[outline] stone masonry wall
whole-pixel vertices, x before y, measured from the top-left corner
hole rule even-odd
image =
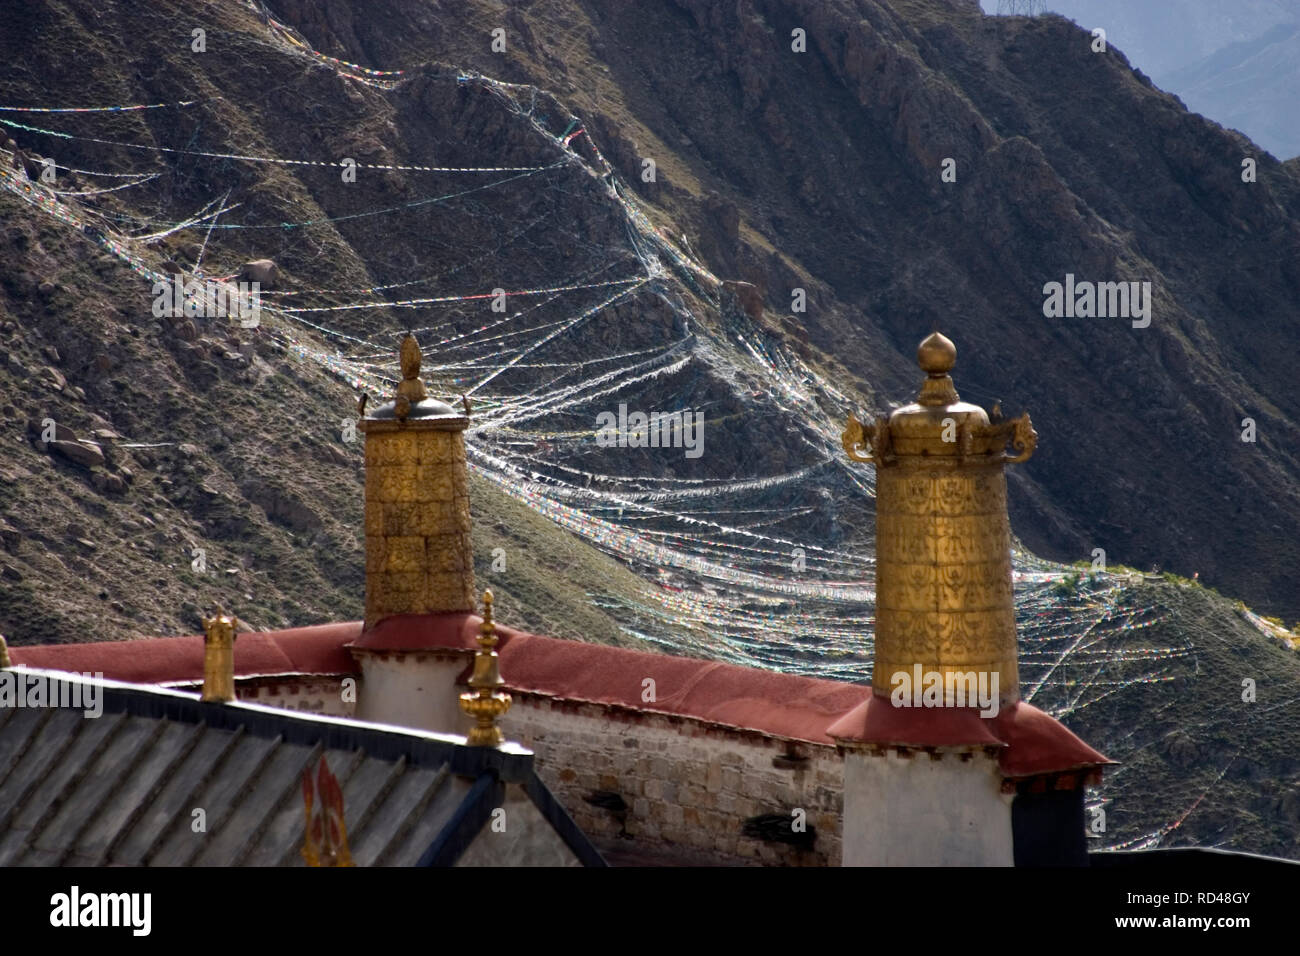
[[[515,692],[513,706],[501,723],[508,737],[535,751],[537,771],[578,824],[599,845],[621,849],[682,850],[732,857],[739,863],[840,866],[843,771],[842,761],[833,746],[797,743],[798,752],[807,758],[797,770],[772,765],[787,750],[787,741],[753,732],[737,731],[692,720],[595,704],[580,704]],[[777,812],[789,818],[796,807],[805,811],[807,825],[817,832],[811,851],[742,835],[746,818]],[[627,806],[625,821],[584,799],[599,790],[619,794]],[[631,839],[624,846],[620,832]]]

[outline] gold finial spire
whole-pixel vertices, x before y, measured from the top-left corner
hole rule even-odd
[[[204,656],[204,676],[201,700],[213,702],[230,702],[235,700],[233,648],[236,635],[237,618],[224,615],[219,605],[214,618],[203,618],[205,633]]]
[[[504,683],[499,671],[499,656],[495,649],[498,642],[492,617],[493,596],[489,589],[483,592],[484,614],[478,638],[479,649],[476,654],[473,674],[467,683],[474,690],[460,695],[460,704],[463,711],[477,721],[466,738],[471,746],[498,746],[504,742],[504,735],[495,722],[510,709],[511,697],[498,690]]]
[[[919,404],[927,406],[950,405],[957,403],[959,398],[949,373],[955,365],[956,351],[954,343],[945,336],[936,331],[921,342],[917,351],[918,366],[928,374],[917,399]]]
[[[0,635],[0,670],[13,667],[8,651],[7,644],[3,635]]]
[[[401,344],[399,352],[400,366],[403,378],[397,389],[397,398],[403,398],[413,404],[428,398],[426,389],[419,377],[422,363],[422,355],[418,342],[412,333],[408,332]]]
[[[940,376],[949,373],[955,365],[956,351],[954,343],[936,330],[919,344],[917,352],[918,365],[931,376]]]

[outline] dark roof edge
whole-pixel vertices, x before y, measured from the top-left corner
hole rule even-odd
[[[504,805],[504,784],[490,771],[479,776],[452,816],[417,862],[416,867],[452,867],[482,830],[495,808]]]
[[[582,864],[587,867],[605,867],[609,865],[588,838],[537,775],[534,772],[524,784],[524,788],[529,798]]]
[[[202,702],[196,695],[149,685],[137,685],[103,679],[92,679],[65,672],[15,666],[10,672],[30,674],[66,684],[96,685],[102,689],[103,711],[172,720],[231,731],[239,726],[259,737],[282,736],[286,742],[307,745],[322,741],[327,748],[362,749],[368,754],[390,761],[404,756],[413,766],[440,767],[445,764],[452,773],[475,778],[490,771],[504,781],[522,783],[533,776],[533,752],[509,742],[498,748],[468,746],[462,737],[340,717],[310,714],[278,707],[241,702],[221,703]]]

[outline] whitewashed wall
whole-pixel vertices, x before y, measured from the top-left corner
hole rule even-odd
[[[470,658],[460,654],[373,652],[364,652],[359,657],[362,669],[356,719],[448,733],[463,733],[469,722],[459,708],[459,694],[467,689],[457,685],[455,680],[464,670]]]
[[[995,757],[978,750],[963,758],[954,752],[934,756],[917,750],[904,757],[892,749],[878,755],[852,749],[844,756],[844,803],[843,861],[845,866],[1012,866],[1013,862],[1011,794],[1001,794],[1001,776]]]

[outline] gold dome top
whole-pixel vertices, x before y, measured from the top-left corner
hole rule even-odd
[[[428,397],[425,387],[419,377],[422,363],[422,355],[417,340],[409,331],[401,343],[399,351],[399,362],[403,378],[397,389],[397,395],[413,403],[422,401]]]
[[[927,374],[917,398],[918,405],[928,407],[956,406],[960,401],[949,372],[955,365],[956,351],[954,343],[936,330],[920,343],[917,350],[917,360],[919,365]],[[905,411],[913,410],[918,406],[909,406]],[[973,410],[975,406],[969,406],[968,410]]]
[[[935,377],[945,375],[955,366],[956,350],[954,343],[945,336],[936,331],[923,340],[918,347],[917,358],[919,366],[928,374]]]
[[[391,420],[399,422],[416,422],[434,419],[443,419],[462,428],[468,425],[468,401],[465,402],[465,415],[461,414],[449,404],[429,396],[426,387],[420,378],[422,359],[421,349],[415,337],[409,331],[401,343],[398,356],[402,379],[397,386],[393,400],[375,408],[367,416],[364,402],[361,406],[362,419],[369,422]]]
[[[949,372],[955,365],[956,347],[948,338],[935,331],[919,344],[917,354],[919,366],[927,373],[915,402],[897,408],[887,417],[879,415],[873,424],[863,424],[851,413],[841,439],[847,454],[854,461],[870,462],[886,469],[901,465],[931,468],[943,460],[956,466],[1010,464],[1027,460],[1036,448],[1037,435],[1027,414],[1007,420],[995,404],[994,423],[982,407],[961,401]],[[1015,456],[1004,453],[1008,441],[1017,449]]]

